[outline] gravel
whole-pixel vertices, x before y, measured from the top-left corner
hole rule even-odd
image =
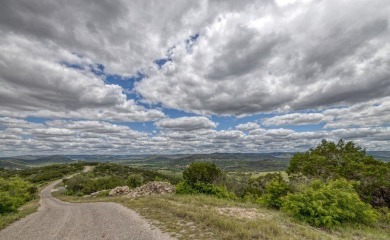
[[[113,203],[70,203],[59,200],[51,196],[51,190],[61,181],[59,180],[51,184],[42,190],[40,203],[41,205],[38,211],[14,223],[0,232],[0,239],[8,240],[27,239],[31,240],[58,239],[70,239],[74,240],[81,239],[85,240],[92,239],[134,239],[151,240],[156,239],[161,240],[173,238],[157,229],[152,227],[147,221],[135,212],[119,204]]]

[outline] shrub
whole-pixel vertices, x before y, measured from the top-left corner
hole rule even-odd
[[[144,180],[143,177],[139,174],[132,174],[128,176],[127,180],[127,184],[130,188],[134,188],[138,187],[142,185]]]
[[[282,178],[280,179],[275,179],[267,183],[265,189],[265,193],[261,196],[259,200],[260,202],[268,207],[278,209],[282,207],[282,197],[287,195],[290,191],[290,187],[286,181],[285,182]]]
[[[284,181],[282,176],[281,173],[267,173],[266,175],[257,177],[258,178],[252,178],[248,180],[248,182],[247,186],[245,190],[245,195],[248,195],[260,197],[262,195],[266,192],[266,186],[269,182],[274,181]]]
[[[184,180],[191,185],[193,185],[199,182],[203,183],[210,184],[214,183],[216,180],[222,176],[222,172],[215,164],[207,162],[194,162],[190,164],[188,168],[184,170],[183,175]]]
[[[179,194],[197,194],[199,193],[209,195],[213,195],[219,198],[228,198],[235,199],[236,197],[233,193],[229,192],[224,186],[218,186],[201,182],[198,182],[192,185],[185,181],[183,181],[176,186],[176,193]]]
[[[37,188],[32,184],[21,179],[17,177],[6,179],[0,178],[0,214],[12,212],[16,212],[18,208],[28,201],[32,200],[35,196]]]
[[[359,223],[370,224],[377,220],[377,215],[373,209],[368,205],[361,201],[352,184],[343,178],[325,183],[323,181],[317,180],[305,188],[300,192],[288,194],[286,197],[282,198],[282,210],[290,214],[295,218],[309,223],[315,226],[319,226],[329,228],[344,223]]]
[[[357,186],[356,190],[362,200],[376,207],[380,207],[385,206],[390,207],[390,165],[380,161],[376,160],[372,156],[367,156],[365,150],[357,146],[352,142],[345,143],[341,139],[337,144],[324,140],[317,147],[304,153],[298,153],[293,156],[288,167],[287,172],[290,176],[298,175],[302,175],[310,179],[317,178],[327,180],[340,178],[344,178],[348,180],[359,181],[361,184]]]

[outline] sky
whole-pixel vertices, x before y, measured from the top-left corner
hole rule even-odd
[[[131,0],[57,0],[2,0],[0,13],[0,156],[31,154],[159,154],[182,153],[304,151],[320,143],[321,139],[353,141],[368,150],[390,150],[390,2],[386,0],[214,0],[187,1]]]

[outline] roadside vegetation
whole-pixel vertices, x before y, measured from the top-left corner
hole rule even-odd
[[[63,185],[66,185],[66,192],[63,194],[81,196],[95,192],[114,188],[118,186],[129,186],[130,188],[134,188],[151,181],[167,181],[176,184],[180,181],[180,178],[170,175],[164,174],[149,170],[139,169],[117,164],[109,163],[98,163],[93,169],[92,171],[79,174],[69,179],[63,179]]]
[[[74,163],[68,164],[53,165],[31,169],[17,170],[12,170],[0,169],[0,230],[14,221],[36,211],[39,206],[39,200],[38,189],[50,182],[54,180],[59,179],[67,175],[80,171],[84,168],[85,163]]]
[[[307,239],[390,239],[390,164],[375,160],[374,158],[366,155],[365,151],[351,142],[346,143],[341,140],[337,143],[330,142],[323,140],[318,146],[303,153],[298,153],[293,156],[286,172],[274,172],[263,174],[228,173],[223,171],[212,162],[194,162],[189,164],[182,174],[182,178],[156,175],[151,172],[127,167],[103,164],[95,167],[94,172],[83,174],[90,179],[88,185],[93,183],[99,185],[99,179],[109,179],[115,176],[121,185],[127,185],[132,188],[155,179],[169,181],[176,185],[176,195],[153,196],[134,198],[110,197],[101,195],[95,198],[80,198],[79,195],[91,193],[92,189],[75,191],[70,187],[63,193],[56,193],[56,196],[64,200],[80,202],[87,201],[114,201],[134,209],[163,229],[182,239]],[[107,189],[109,185],[94,186],[93,191],[100,189]],[[65,180],[65,184],[69,184],[72,180]],[[72,179],[77,180],[78,175]]]

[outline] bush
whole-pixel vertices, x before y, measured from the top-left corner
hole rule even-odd
[[[184,170],[183,175],[184,180],[188,183],[188,184],[193,185],[199,182],[207,184],[211,184],[215,182],[216,180],[222,176],[222,172],[215,164],[207,162],[194,162],[190,164],[188,168]]]
[[[37,189],[34,185],[21,179],[17,177],[6,179],[0,178],[0,214],[14,212],[21,206],[26,202],[32,200],[35,196]]]
[[[179,194],[200,194],[198,193],[209,195],[213,195],[219,198],[225,198],[236,199],[236,196],[232,193],[227,191],[226,187],[222,186],[218,186],[201,182],[198,182],[192,185],[185,181],[183,181],[176,186],[176,193]]]
[[[359,223],[370,224],[377,220],[377,215],[373,209],[368,205],[361,201],[352,184],[343,178],[338,180],[333,180],[327,183],[317,180],[300,192],[288,194],[286,197],[282,198],[282,210],[288,213],[297,219],[310,223],[311,225],[329,228],[344,223]]]
[[[287,195],[290,191],[290,187],[287,182],[282,179],[284,178],[279,178],[281,179],[275,179],[267,183],[265,189],[265,193],[261,196],[259,200],[260,202],[268,207],[278,209],[282,207],[282,197]]]
[[[345,143],[341,139],[337,144],[324,140],[317,147],[304,153],[298,153],[293,156],[288,167],[287,172],[290,176],[298,175],[302,175],[310,179],[317,178],[325,180],[344,178],[348,180],[358,181],[361,183],[356,189],[361,199],[375,207],[390,207],[390,165],[380,161],[376,160],[372,156],[367,156],[365,150],[357,146],[352,142]]]
[[[89,194],[97,191],[115,188],[115,187],[120,186],[127,185],[126,179],[116,176],[109,176],[93,179],[90,178],[83,174],[79,174],[69,179],[64,179],[63,181],[66,186],[67,192],[69,194]]]
[[[130,188],[134,188],[138,187],[142,185],[144,180],[142,176],[138,174],[132,174],[128,176],[127,180],[127,184]]]
[[[282,173],[267,173],[266,175],[257,177],[258,178],[252,178],[248,180],[248,182],[247,186],[245,190],[245,195],[256,196],[254,197],[259,197],[265,193],[266,191],[266,186],[269,182],[274,181],[279,181],[277,182],[284,181],[284,180],[281,174]]]

